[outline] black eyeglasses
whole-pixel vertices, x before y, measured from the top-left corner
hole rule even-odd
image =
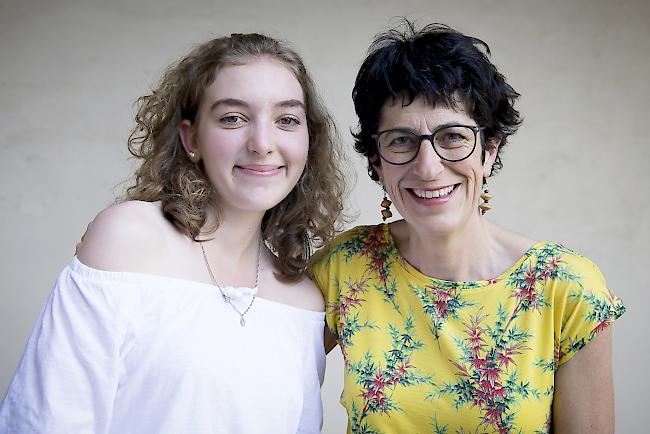
[[[451,162],[457,162],[469,158],[476,146],[478,132],[484,129],[484,127],[461,125],[444,125],[430,134],[419,135],[408,129],[392,129],[381,131],[371,136],[375,141],[377,150],[381,158],[390,164],[401,165],[409,163],[417,157],[423,140],[428,139],[432,144],[435,152],[441,159]]]

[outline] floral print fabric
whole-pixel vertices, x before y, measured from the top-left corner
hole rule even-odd
[[[590,260],[556,243],[540,242],[531,247],[518,262],[502,275],[490,280],[467,282],[444,281],[425,276],[400,257],[387,225],[357,227],[341,235],[328,247],[318,253],[312,269],[314,276],[326,299],[326,315],[328,326],[339,342],[345,362],[344,388],[340,401],[348,412],[348,433],[549,433],[555,370],[571,358],[597,334],[626,311],[621,301],[608,290],[601,272]]]

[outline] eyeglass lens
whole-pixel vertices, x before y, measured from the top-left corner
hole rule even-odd
[[[433,141],[433,145],[438,155],[445,160],[456,161],[467,158],[474,148],[476,137],[475,131],[471,128],[464,126],[450,126],[437,131],[434,136]],[[383,131],[378,137],[379,151],[380,154],[387,162],[399,164],[408,162],[415,158],[419,150],[421,141],[420,136],[407,130],[396,130]]]

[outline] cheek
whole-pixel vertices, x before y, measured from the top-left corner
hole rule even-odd
[[[399,197],[400,181],[402,179],[406,176],[405,166],[396,166],[390,167],[384,166],[383,170],[377,173],[381,173],[382,184],[391,197],[395,198]]]
[[[466,164],[463,167],[463,171],[467,177],[473,180],[478,183],[482,182],[483,172],[483,167],[482,156],[480,152],[476,152],[476,153],[466,160],[465,161]]]
[[[299,150],[298,155],[299,159],[305,163],[306,163],[307,160],[309,156],[309,141],[308,137],[302,145],[298,148]]]
[[[292,159],[303,167],[303,169],[306,164],[309,156],[309,137],[306,132],[304,135],[300,137],[293,143],[292,142],[291,151]]]
[[[198,145],[204,154],[226,154],[235,146],[232,146],[240,140],[237,136],[237,132],[214,129],[213,130],[206,131],[198,137]]]

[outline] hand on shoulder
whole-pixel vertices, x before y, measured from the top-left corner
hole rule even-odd
[[[157,203],[138,201],[125,201],[111,206],[101,211],[89,225],[76,252],[78,259],[84,264],[96,269],[111,271],[120,271],[137,272],[146,270],[152,261],[156,261],[160,253],[163,241],[162,236],[164,226],[169,224],[164,217]]]

